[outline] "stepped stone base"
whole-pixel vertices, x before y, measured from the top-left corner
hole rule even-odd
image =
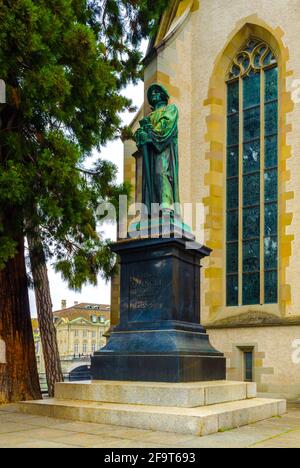
[[[232,382],[224,381],[189,383],[157,383],[109,381],[94,382],[76,383],[61,383],[57,384],[55,393],[56,399],[65,400],[71,399],[75,400],[96,401],[106,403],[113,403],[135,405],[158,406],[181,407],[191,408],[253,398],[256,396],[256,383]]]
[[[216,382],[177,384],[163,383],[111,382],[103,381],[99,382],[57,384],[55,399],[20,403],[20,410],[24,413],[73,420],[122,426],[148,430],[181,433],[202,436],[250,424],[259,421],[284,414],[286,410],[286,400],[275,400],[256,398],[256,385],[237,382]]]

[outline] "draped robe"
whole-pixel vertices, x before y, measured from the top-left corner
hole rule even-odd
[[[177,212],[177,207],[173,204],[179,204],[178,157],[178,109],[174,103],[153,111],[149,116],[149,120],[151,124],[150,134],[151,136],[151,143],[143,144],[143,202],[147,207],[149,215],[151,212],[151,203],[157,203],[167,209]]]

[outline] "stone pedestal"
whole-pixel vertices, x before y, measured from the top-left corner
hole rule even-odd
[[[112,248],[120,257],[121,275],[121,299],[120,322],[113,330],[107,345],[92,357],[92,380],[152,381],[150,382],[183,382],[221,380],[226,379],[226,361],[223,355],[212,347],[205,329],[200,324],[200,277],[201,259],[210,255],[212,250],[194,243],[192,249],[187,248],[189,239],[163,238],[159,237],[124,241],[116,243]]]
[[[276,400],[256,398],[256,385],[252,383],[222,381],[199,383],[159,383],[137,382],[101,382],[60,383],[56,385],[55,399],[50,399],[20,403],[20,410],[25,413],[58,418],[142,429],[150,431],[158,431],[187,434],[202,436],[239,427],[282,415],[286,412],[286,402],[282,400]]]

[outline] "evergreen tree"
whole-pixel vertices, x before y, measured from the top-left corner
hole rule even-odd
[[[0,4],[0,73],[7,86],[7,104],[0,109],[0,335],[6,344],[7,364],[0,366],[0,402],[39,397],[39,393],[33,351],[24,256],[24,240],[26,236],[42,246],[42,258],[55,260],[57,268],[73,288],[78,289],[86,282],[96,283],[99,271],[108,277],[113,271],[113,259],[106,243],[96,232],[96,207],[101,199],[115,199],[118,193],[128,193],[128,186],[115,187],[115,170],[112,164],[99,160],[90,175],[83,169],[93,149],[99,149],[108,141],[122,134],[120,112],[133,109],[130,101],[121,95],[121,89],[130,81],[135,82],[141,75],[141,55],[138,49],[141,39],[152,33],[166,1],[109,0],[105,1],[73,0],[3,0]]]

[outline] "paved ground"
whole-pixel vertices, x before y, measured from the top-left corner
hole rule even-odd
[[[247,448],[300,448],[300,403],[289,405],[289,413],[285,416],[257,423],[249,426],[218,434],[201,438],[185,435],[139,430],[99,424],[76,422],[21,414],[15,405],[5,406],[0,406],[0,448],[113,448]]]

